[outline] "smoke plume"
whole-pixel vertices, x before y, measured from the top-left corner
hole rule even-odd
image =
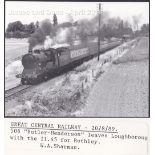
[[[54,37],[56,34],[56,28],[51,24],[50,20],[46,19],[44,20],[40,23],[40,27],[37,29],[36,30],[31,36],[28,41],[29,43],[29,49],[30,49],[32,50],[35,46],[39,44],[43,45],[46,38],[46,36]]]
[[[31,36],[28,41],[29,43],[29,50],[31,50],[36,48],[39,46],[43,47],[46,49],[59,44],[69,44],[70,46],[74,45],[74,43],[78,41],[82,43],[80,44],[87,44],[89,40],[89,36],[92,36],[97,33],[98,25],[98,21],[97,23],[98,17],[99,16],[96,16],[89,20],[87,19],[79,20],[76,25],[74,24],[73,23],[73,18],[72,21],[70,16],[70,20],[71,26],[65,27],[56,26],[52,25],[51,21],[48,19],[43,20],[39,25],[40,25],[38,29],[36,29],[34,33]],[[104,16],[107,17],[107,14]],[[105,17],[104,19],[106,19]]]

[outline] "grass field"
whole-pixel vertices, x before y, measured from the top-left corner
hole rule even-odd
[[[130,52],[129,52],[125,55],[119,59],[118,59],[112,63],[117,64],[132,62],[135,62],[147,60],[149,59],[149,38],[147,37],[142,38],[144,39],[138,40],[140,41],[136,44],[138,45],[136,49],[135,47],[135,50],[133,50]]]
[[[20,58],[23,54],[27,53],[28,49],[28,46],[27,39],[5,39],[5,67],[9,64],[16,60],[20,59]]]
[[[16,76],[17,74],[21,73],[22,69],[23,69],[22,66],[20,59],[21,61],[21,56],[27,53],[28,49],[28,46],[27,39],[5,39],[5,90],[16,86],[20,83],[20,79],[17,79]]]
[[[90,94],[87,100],[87,106],[83,112],[81,116],[102,117],[148,117],[149,115],[149,38],[143,37],[137,42],[135,47],[118,59],[114,61],[111,67],[100,79],[95,85]]]

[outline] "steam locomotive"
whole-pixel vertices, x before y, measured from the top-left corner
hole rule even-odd
[[[30,51],[22,57],[22,64],[24,68],[22,73],[20,77],[21,78],[21,82],[23,85],[34,84],[46,80],[52,76],[54,76],[63,70],[73,67],[78,64],[97,55],[97,51],[98,51],[96,43],[93,45],[86,45],[88,46],[80,45],[72,47],[68,46],[69,47],[60,47],[55,49],[53,48],[46,49],[42,49]],[[100,48],[100,53],[104,53],[104,52],[113,48],[120,45],[122,42],[121,40],[117,40],[117,41],[105,44],[101,43]]]

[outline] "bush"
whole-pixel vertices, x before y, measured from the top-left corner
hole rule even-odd
[[[33,22],[27,25],[28,24],[23,24],[19,21],[14,22],[10,23],[9,23],[5,33],[5,37],[8,38],[26,38],[30,37],[31,34],[34,33],[35,29],[35,26]]]

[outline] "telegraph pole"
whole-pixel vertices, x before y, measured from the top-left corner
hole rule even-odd
[[[98,60],[99,62],[100,52],[100,32],[101,18],[101,3],[99,3],[99,7],[98,18]]]

